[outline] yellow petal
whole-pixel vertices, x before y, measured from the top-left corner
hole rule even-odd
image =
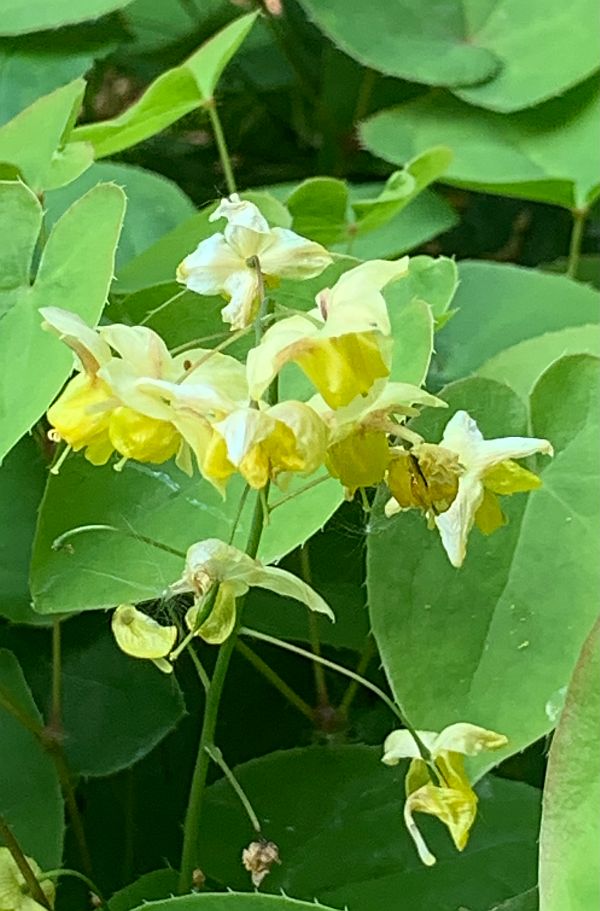
[[[506,460],[488,470],[482,478],[485,488],[495,494],[506,495],[538,489],[542,486],[542,480],[535,474],[512,460]]]
[[[41,911],[42,906],[33,899],[30,895],[23,876],[7,847],[0,846],[0,908],[4,911]],[[55,887],[52,881],[47,879],[40,879],[43,871],[32,857],[26,857],[29,866],[39,883],[42,890],[51,908],[54,906],[55,892]]]
[[[177,637],[177,628],[173,626],[163,626],[150,617],[129,604],[122,604],[114,611],[111,623],[112,631],[121,650],[132,657],[149,659],[153,660],[164,658],[171,652]]]
[[[49,422],[62,438],[76,451],[103,440],[106,445],[108,439],[108,429],[111,411],[108,407],[105,411],[102,406],[109,406],[112,400],[111,391],[102,380],[81,373],[71,380],[55,403],[49,408],[47,416]]]
[[[201,604],[196,604],[186,612],[186,624],[190,630],[210,644],[220,644],[226,640],[234,629],[236,620],[236,586],[227,582],[222,582],[219,586],[213,607],[208,617],[199,628],[195,630],[198,612],[201,608]]]
[[[375,332],[362,332],[330,337],[306,339],[293,345],[287,352],[287,360],[296,362],[311,381],[327,404],[334,409],[347,405],[358,396],[364,396],[370,391],[376,380],[387,377],[389,373],[388,343],[385,337]]]
[[[427,865],[435,864],[435,858],[429,851],[413,819],[413,813],[420,812],[435,816],[443,822],[449,830],[454,843],[458,850],[462,851],[467,843],[470,830],[476,817],[477,807],[477,796],[471,788],[467,791],[437,786],[430,782],[409,795],[405,805],[404,815],[407,828],[417,847],[421,860]]]
[[[433,747],[434,754],[440,751],[449,751],[471,756],[477,755],[483,751],[499,749],[507,744],[508,740],[505,735],[466,722],[459,722],[448,726],[439,734]]]
[[[181,439],[179,433],[171,423],[144,415],[125,407],[119,407],[112,414],[110,419],[109,430],[110,439],[114,447],[121,455],[141,462],[162,463],[176,454],[179,448]]]
[[[488,489],[484,489],[483,499],[475,513],[475,523],[481,532],[488,536],[508,522],[503,513],[497,496]]]
[[[335,477],[352,493],[358,488],[377,485],[383,478],[391,458],[386,436],[383,432],[370,431],[359,427],[354,432],[330,446],[327,453],[327,463],[330,473]]]

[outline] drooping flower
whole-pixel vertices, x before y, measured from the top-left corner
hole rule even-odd
[[[311,474],[323,461],[327,444],[327,431],[324,423],[314,410],[304,403],[293,401],[284,401],[264,410],[245,408],[234,411],[221,421],[214,424],[214,433],[204,454],[203,471],[207,478],[217,484],[224,484],[234,472],[238,471],[250,486],[255,489],[263,488],[269,480],[281,481],[290,473]]]
[[[43,907],[31,894],[24,877],[7,847],[0,847],[0,910],[5,911],[41,911]],[[26,857],[28,864],[39,883],[41,890],[50,906],[54,907],[55,887],[51,880],[42,878],[42,870],[32,857]]]
[[[173,357],[160,337],[148,327],[116,324],[93,330],[74,314],[55,308],[46,308],[41,311],[45,321],[44,327],[57,333],[76,353],[80,373],[71,380],[48,412],[48,418],[54,429],[54,434],[64,440],[76,451],[84,449],[86,458],[94,464],[104,464],[115,450],[124,458],[159,464],[177,454],[180,468],[191,470],[179,422],[164,393],[163,386],[177,388],[181,397],[191,397],[190,388],[194,386],[198,403],[198,386],[203,384],[205,401],[212,396],[207,411],[218,394],[216,384],[225,380],[233,395],[242,401],[247,400],[244,371],[239,361],[217,352],[195,349]],[[226,407],[217,413],[222,417],[228,411]],[[236,407],[233,398],[228,407]]]
[[[426,481],[428,474],[433,477],[434,467],[437,472],[438,490],[445,490],[436,505],[431,496],[431,491],[426,491],[429,499],[420,504],[413,488],[412,500],[407,507],[403,499],[408,488],[399,471],[395,484],[399,498],[394,497],[386,506],[386,513],[391,516],[400,509],[415,506],[430,511],[430,515],[441,536],[442,544],[452,565],[460,567],[465,559],[468,536],[475,523],[487,535],[505,522],[496,494],[506,495],[533,490],[542,485],[539,477],[511,460],[526,457],[539,453],[553,455],[553,448],[549,441],[544,439],[520,437],[510,437],[485,440],[476,423],[465,411],[457,411],[447,424],[439,446],[415,453],[421,477]],[[423,455],[429,459],[429,466],[421,460]]]
[[[140,611],[130,604],[122,604],[117,607],[112,616],[111,627],[116,641],[120,649],[131,657],[151,660],[163,673],[171,673],[173,669],[171,664],[167,659],[175,644],[177,637],[177,629],[174,625],[163,626],[146,614]]]
[[[206,539],[191,546],[187,552],[184,573],[166,592],[170,595],[193,592],[195,602],[186,615],[187,627],[208,642],[218,644],[228,638],[236,623],[236,599],[245,594],[250,587],[264,588],[288,598],[295,599],[306,605],[310,610],[324,614],[333,620],[333,613],[325,601],[306,583],[292,574],[277,567],[266,566],[236,548],[217,539]],[[216,597],[208,617],[202,620],[202,609],[216,586],[218,586]]]
[[[376,260],[364,263],[342,275],[332,289],[325,289],[316,297],[317,307],[304,315],[296,315],[281,320],[268,329],[259,345],[250,351],[247,360],[248,384],[252,398],[258,400],[285,364],[295,362],[311,381],[327,404],[335,409],[345,406],[358,396],[366,396],[378,381],[380,386],[389,374],[392,348],[391,327],[386,305],[381,289],[391,281],[407,274],[409,259],[405,258],[395,262]]]
[[[253,203],[241,200],[237,193],[223,200],[209,218],[211,222],[224,217],[228,223],[223,233],[217,233],[199,243],[197,249],[182,261],[177,270],[177,279],[190,290],[202,295],[222,294],[230,299],[222,314],[223,320],[231,325],[232,330],[244,328],[252,323],[258,308],[263,277],[267,283],[278,278],[305,279],[317,276],[332,262],[332,257],[324,247],[284,228],[270,228],[265,218]]]
[[[408,433],[402,423],[406,417],[418,414],[417,406],[446,407],[444,402],[419,387],[406,383],[388,382],[378,396],[367,404],[360,397],[345,408],[335,411],[327,410],[324,402],[317,397],[310,402],[322,416],[329,428],[330,434],[326,463],[331,474],[339,479],[351,496],[357,488],[376,485],[383,480],[393,455],[387,440]]]
[[[412,735],[406,730],[395,730],[386,738],[382,761],[391,767],[406,758],[411,759],[405,782],[407,798],[404,809],[404,817],[407,828],[416,846],[421,860],[428,866],[435,864],[436,859],[429,850],[413,818],[415,811],[436,816],[447,826],[456,847],[460,852],[466,846],[471,828],[476,816],[478,798],[471,786],[464,767],[464,756],[474,756],[483,751],[499,749],[507,744],[508,740],[504,735],[467,723],[456,723],[447,727],[439,734],[426,731],[417,731],[418,737],[429,752],[439,775],[439,782],[432,782],[427,766]]]

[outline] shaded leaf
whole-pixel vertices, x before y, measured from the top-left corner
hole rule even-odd
[[[97,18],[108,13],[126,6],[132,0],[4,0],[3,13],[0,25],[0,35],[16,35],[29,32],[34,32]]]

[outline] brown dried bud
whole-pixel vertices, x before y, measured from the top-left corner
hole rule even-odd
[[[192,878],[192,884],[195,889],[200,889],[204,888],[206,881],[206,876],[200,868],[193,869]]]
[[[279,849],[275,843],[261,839],[262,840],[253,842],[246,848],[242,851],[242,862],[246,870],[250,872],[253,885],[258,888],[264,879],[269,873],[274,863],[280,864]]]

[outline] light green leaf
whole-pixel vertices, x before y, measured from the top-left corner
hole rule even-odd
[[[597,323],[570,327],[531,338],[505,349],[485,362],[477,371],[477,375],[508,384],[526,402],[536,381],[543,371],[552,363],[565,355],[584,353],[600,356],[600,327]]]
[[[161,74],[146,90],[139,100],[114,119],[81,126],[73,130],[72,140],[91,142],[96,158],[107,157],[138,143],[161,131],[194,109],[212,102],[213,93],[222,72],[249,32],[256,19],[257,13],[250,13],[235,20],[206,42],[182,64]]]
[[[56,28],[69,24],[94,19],[126,6],[132,0],[4,0],[0,28],[0,35],[14,35]]]
[[[368,6],[356,0],[301,0],[301,4],[309,17],[337,46],[362,64],[384,74],[434,85],[470,85],[491,78],[500,66],[499,58],[491,51],[470,41],[469,22],[465,16],[461,0],[432,0],[426,6],[418,0],[373,0]]]
[[[38,738],[6,709],[7,703],[14,706],[37,726],[41,727],[43,722],[15,656],[7,650],[0,648],[0,767],[2,771],[0,778],[0,812],[12,829],[26,854],[31,855],[44,869],[55,868],[61,864],[64,830],[63,804],[57,774],[49,754],[42,746]]]
[[[229,893],[227,894],[197,894],[175,897],[156,902],[144,903],[136,911],[180,911],[316,911],[314,902],[302,902],[284,895],[278,896],[255,894],[243,894]],[[327,906],[318,904],[325,911],[335,911]]]
[[[477,378],[452,384],[443,394],[450,406],[443,414],[431,409],[412,425],[432,441],[440,440],[443,427],[456,410],[463,407],[476,419],[485,436],[532,435],[550,439],[556,450],[555,459],[539,461],[543,486],[532,494],[503,498],[502,506],[510,522],[488,538],[473,529],[464,566],[456,571],[447,560],[436,532],[428,530],[422,516],[408,512],[390,520],[375,516],[369,543],[368,566],[369,602],[372,624],[386,672],[396,697],[416,727],[435,731],[454,721],[469,721],[506,734],[510,745],[498,754],[487,754],[484,759],[490,766],[504,755],[517,752],[549,731],[555,722],[556,700],[571,674],[579,649],[597,610],[595,594],[600,583],[593,531],[598,500],[594,493],[598,451],[598,360],[586,355],[561,359],[547,370],[533,390],[530,412],[511,390],[495,382]],[[564,604],[571,604],[568,625],[563,622]],[[549,579],[548,566],[555,570]]]
[[[216,203],[211,203],[183,222],[138,256],[119,271],[117,289],[118,294],[135,292],[153,285],[174,280],[177,267],[181,260],[197,246],[200,241],[220,230],[225,226],[209,222],[209,217],[216,208]],[[245,191],[241,195],[244,200],[250,201],[259,207],[272,226],[291,227],[291,218],[285,206],[267,192],[257,191]]]
[[[508,348],[528,339],[574,326],[582,326],[598,322],[600,315],[600,296],[591,288],[563,277],[510,265],[479,262],[461,262],[458,267],[459,285],[452,305],[457,312],[436,338],[435,382],[439,385],[458,379],[478,370],[491,358]]]
[[[504,115],[478,110],[448,95],[432,93],[400,106],[377,113],[361,125],[361,139],[372,153],[398,166],[433,145],[443,143],[455,154],[444,176],[444,182],[470,189],[551,203],[568,208],[584,208],[592,204],[600,191],[596,137],[600,95],[595,77],[561,97],[547,102],[535,111]]]
[[[108,162],[95,163],[80,177],[68,186],[47,194],[45,202],[49,224],[53,225],[72,203],[90,189],[102,182],[113,182],[122,187],[127,198],[127,208],[116,258],[116,269],[118,270],[195,213],[195,208],[192,202],[175,183],[156,173],[127,164]],[[68,148],[76,147],[72,143]]]
[[[0,162],[9,164],[17,168],[27,184],[38,193],[74,179],[91,164],[93,157],[91,147],[78,146],[75,152],[65,155],[62,151],[80,107],[85,89],[84,79],[77,79],[72,82],[39,99],[0,128]]]
[[[430,184],[440,178],[447,169],[452,159],[452,151],[442,146],[426,151],[407,163],[403,169],[391,175],[378,197],[353,202],[352,206],[356,219],[355,228],[359,234],[379,228],[388,222],[400,212]]]
[[[286,205],[293,219],[294,231],[313,240],[328,246],[337,242],[346,236],[347,224],[348,188],[345,182],[327,177],[314,177],[301,183],[286,200]]]
[[[28,580],[30,559],[39,506],[47,477],[47,468],[42,459],[42,453],[37,442],[28,436],[18,444],[7,457],[0,470],[0,514],[3,520],[0,535],[0,615],[15,623],[31,623],[38,624],[45,621],[31,609]]]
[[[565,703],[550,750],[545,784],[540,842],[540,911],[586,911],[598,906],[600,899],[600,885],[592,860],[600,852],[600,831],[597,809],[600,799],[600,752],[598,740],[598,721],[600,717],[600,693],[598,687],[600,672],[600,622],[598,620],[584,645],[567,691]]]
[[[117,186],[102,185],[93,189],[71,207],[54,227],[43,252],[34,285],[25,282],[15,293],[15,303],[2,319],[0,338],[0,458],[31,428],[54,398],[72,369],[72,356],[66,347],[56,343],[56,339],[42,330],[38,309],[42,306],[59,306],[77,313],[89,322],[96,323],[102,311],[113,272],[114,254],[124,214],[125,196]],[[23,244],[22,260],[26,263],[32,246],[28,241]]]
[[[173,465],[155,467],[129,462],[120,474],[109,467],[95,468],[80,457],[72,457],[62,467],[59,477],[51,477],[41,509],[32,562],[31,588],[36,609],[42,613],[68,612],[112,607],[120,602],[149,600],[158,597],[182,573],[184,552],[194,542],[210,536],[228,540],[236,517],[243,485],[238,477],[230,484],[226,501],[206,482],[196,475],[190,479]],[[329,480],[276,508],[262,538],[259,557],[267,562],[276,560],[311,536],[333,513],[342,499],[342,489],[336,481]],[[90,524],[115,526],[120,532],[105,530],[85,532],[69,540],[69,547],[54,552],[52,545],[56,538],[71,529]],[[249,497],[234,539],[235,546],[245,546],[250,526],[253,497]],[[168,549],[162,550],[142,539],[155,540]],[[306,484],[306,479],[297,479],[296,488]],[[76,499],[71,493],[73,489],[79,490]]]
[[[470,39],[477,47],[485,47],[503,62],[492,80],[453,91],[471,104],[503,112],[510,112],[535,105],[561,93],[580,82],[599,68],[599,47],[597,27],[597,8],[595,0],[579,0],[566,4],[561,0],[528,0],[527,5],[518,0],[499,0],[486,8],[479,0],[466,0],[465,7],[467,18],[471,18]],[[550,59],[553,66],[546,65]]]
[[[480,812],[468,846],[462,855],[456,852],[439,822],[421,816],[418,821],[439,861],[433,869],[426,868],[420,862],[403,822],[405,762],[392,770],[381,763],[381,749],[362,745],[336,746],[283,750],[237,766],[235,773],[264,826],[264,835],[278,845],[283,865],[273,868],[261,887],[265,892],[284,893],[358,911],[396,907],[399,894],[405,907],[411,911],[454,911],[462,905],[482,908],[532,886],[535,881],[535,841],[539,809],[539,792],[520,783],[489,779],[480,784]],[[248,878],[239,861],[241,851],[255,836],[237,798],[224,779],[209,787],[203,820],[207,836],[202,840],[199,864],[205,873],[230,888],[251,890]]]
[[[186,712],[182,695],[174,675],[163,675],[148,661],[133,659],[119,650],[111,632],[109,616],[65,625],[63,633],[63,722],[65,732],[65,748],[70,767],[75,773],[86,777],[109,775],[132,765],[152,750],[178,723]]]
[[[0,189],[0,318],[16,303],[23,288],[29,284],[32,259],[43,217],[42,208],[35,194],[19,181],[1,181]]]

